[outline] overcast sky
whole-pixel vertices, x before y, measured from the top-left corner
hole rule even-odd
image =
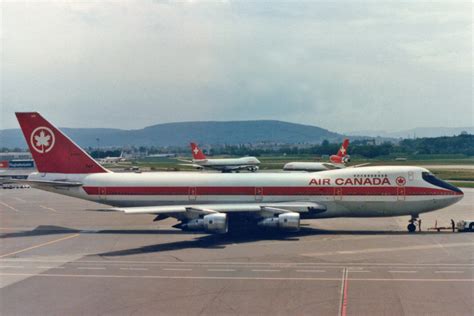
[[[283,1],[195,1],[116,1],[112,2],[72,1],[7,1],[1,3],[1,128],[17,128],[14,111],[40,111],[57,125],[71,127],[98,127],[139,128],[157,123],[198,120],[229,120],[276,119],[319,126],[338,132],[361,130],[401,130],[406,128],[436,126],[458,127],[474,125],[473,98],[472,1],[405,2],[395,1],[309,1],[305,2]]]

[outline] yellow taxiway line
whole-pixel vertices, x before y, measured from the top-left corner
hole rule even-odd
[[[62,241],[73,238],[77,237],[81,234],[73,234],[75,235],[71,235],[57,239],[40,244],[26,248],[13,252],[1,255],[0,254],[0,258],[2,258],[20,253],[30,250],[34,249],[48,245]]]

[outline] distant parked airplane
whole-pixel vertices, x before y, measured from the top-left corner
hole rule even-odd
[[[109,157],[101,158],[98,160],[100,164],[111,164],[115,163],[122,162],[126,161],[126,158],[123,157],[123,150],[120,155],[121,156],[115,157]]]
[[[329,170],[336,169],[341,169],[347,167],[344,165],[350,161],[350,157],[347,153],[347,149],[349,145],[349,139],[344,139],[343,143],[340,148],[336,155],[330,155],[330,163],[322,162],[290,162],[284,165],[283,170],[288,171],[304,171],[313,172]]]
[[[227,158],[212,159],[208,159],[201,150],[195,143],[190,143],[191,148],[193,157],[192,161],[184,160],[180,160],[189,163],[187,164],[180,164],[182,165],[191,166],[198,169],[206,169],[204,168],[219,170],[223,172],[229,172],[243,170],[248,170],[255,173],[259,168],[260,161],[255,157]]]

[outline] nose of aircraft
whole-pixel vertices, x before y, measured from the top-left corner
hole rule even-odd
[[[460,195],[461,197],[465,194],[464,193],[462,190],[455,186],[451,184],[451,188],[450,186],[451,191],[453,191],[456,195]]]
[[[458,199],[459,200],[461,200],[464,196],[464,192],[460,189],[456,187],[457,190],[453,191],[455,192]]]
[[[451,204],[453,204],[461,200],[464,196],[464,192],[460,189],[452,185],[451,191],[455,194],[452,195],[448,198]]]

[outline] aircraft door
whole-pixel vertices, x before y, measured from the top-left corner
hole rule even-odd
[[[99,195],[99,199],[102,200],[106,200],[107,194],[106,196],[107,192],[106,187],[99,187],[98,191]]]
[[[196,187],[189,187],[188,193],[188,197],[189,201],[196,201],[197,197],[197,191]]]
[[[343,196],[343,192],[342,187],[338,187],[334,188],[334,200],[338,201],[342,200]]]
[[[255,190],[255,200],[258,201],[262,201],[263,199],[263,188],[261,187],[256,187]]]
[[[400,201],[404,201],[406,196],[406,192],[405,187],[397,187],[397,200]]]

